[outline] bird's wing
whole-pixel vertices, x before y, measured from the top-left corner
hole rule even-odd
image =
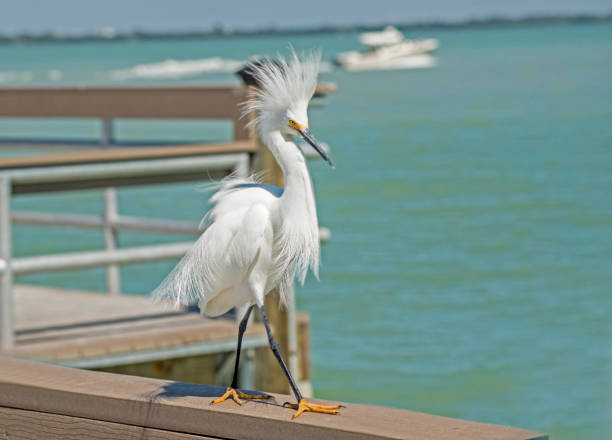
[[[215,206],[205,215],[200,224],[200,229],[204,230],[214,223],[215,219],[220,218],[227,214],[240,209],[248,208],[257,202],[269,207],[282,195],[282,188],[258,182],[254,177],[244,179],[227,179],[221,182],[220,189],[211,197],[210,202]]]
[[[246,188],[226,195],[226,200],[218,200],[215,208],[224,207],[209,218],[213,219],[204,232],[175,268],[152,294],[157,299],[172,303],[175,307],[197,303],[204,304],[220,293],[233,289],[244,283],[260,252],[265,234],[271,242],[270,208],[268,199],[259,193],[263,189],[253,188]],[[250,194],[237,194],[244,192]]]

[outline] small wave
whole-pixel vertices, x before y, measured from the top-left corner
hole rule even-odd
[[[32,71],[0,71],[0,83],[11,82],[21,82],[25,83],[30,82],[33,80],[34,75]]]
[[[217,57],[191,60],[181,60],[169,59],[158,63],[144,64],[136,65],[130,68],[111,71],[110,75],[113,80],[119,80],[157,78],[181,78],[191,76],[195,76],[204,73],[227,72],[232,72],[239,69],[244,63],[243,61],[234,60]]]

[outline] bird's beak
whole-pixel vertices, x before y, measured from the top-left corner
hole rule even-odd
[[[336,168],[335,167],[328,155],[318,143],[318,142],[311,133],[309,129],[305,127],[303,128],[301,127],[296,129],[302,138],[312,146],[321,156],[332,168]]]

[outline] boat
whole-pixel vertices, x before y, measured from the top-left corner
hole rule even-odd
[[[382,31],[361,33],[358,40],[365,48],[363,52],[355,51],[340,52],[334,59],[334,63],[347,70],[399,69],[423,68],[432,67],[437,64],[437,59],[430,54],[437,49],[439,45],[437,39],[406,39],[399,30],[392,26],[388,26]]]

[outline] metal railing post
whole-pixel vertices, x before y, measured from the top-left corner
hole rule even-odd
[[[103,229],[104,233],[105,246],[106,250],[115,250],[117,247],[117,235],[112,223],[118,219],[118,209],[116,189],[110,187],[104,189],[104,225]],[[107,292],[112,295],[116,295],[120,294],[120,274],[118,265],[109,265],[106,269],[106,278]],[[101,144],[103,148],[108,146],[112,143],[113,137],[113,132],[112,119],[102,119],[102,133]]]
[[[6,349],[12,347],[14,343],[13,323],[12,276],[12,266],[11,262],[12,256],[11,231],[11,183],[9,178],[0,176],[0,262],[2,262],[3,269],[0,273],[0,349]]]

